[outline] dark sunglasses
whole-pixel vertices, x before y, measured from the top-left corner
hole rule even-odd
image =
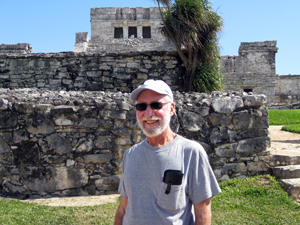
[[[166,104],[170,103],[172,102],[161,103],[163,102],[153,102],[149,104],[146,103],[139,103],[135,105],[136,110],[141,111],[145,111],[147,109],[148,105],[150,105],[151,109],[155,110],[159,110],[160,109]]]

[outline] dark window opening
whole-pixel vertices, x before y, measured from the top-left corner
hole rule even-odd
[[[115,38],[123,38],[123,28],[115,28],[114,37]]]
[[[143,27],[143,38],[151,38],[151,27]]]
[[[128,32],[129,30],[128,37],[131,37],[133,34],[136,39],[137,37],[137,27],[129,27],[129,28]]]
[[[244,89],[244,92],[248,93],[253,91],[251,90],[253,89]]]

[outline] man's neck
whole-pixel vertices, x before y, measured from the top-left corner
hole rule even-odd
[[[172,141],[176,136],[176,134],[169,128],[167,128],[163,133],[157,136],[153,137],[147,137],[147,142],[151,145],[155,147],[161,147],[166,145]]]

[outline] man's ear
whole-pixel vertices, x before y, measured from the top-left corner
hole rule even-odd
[[[173,102],[172,101],[171,106],[170,114],[172,117],[175,113],[175,103]]]

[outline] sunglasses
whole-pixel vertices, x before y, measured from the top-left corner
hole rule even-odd
[[[139,103],[135,105],[136,110],[141,111],[145,111],[147,109],[148,105],[150,105],[151,109],[155,110],[159,110],[160,109],[166,104],[170,103],[172,102],[161,103],[163,102],[153,102],[149,104],[146,103]]]

